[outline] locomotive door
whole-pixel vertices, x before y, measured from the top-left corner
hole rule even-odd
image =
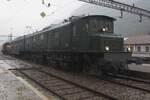
[[[76,24],[73,24],[72,27],[72,36],[71,34],[72,40],[71,39],[72,45],[72,50],[76,50],[79,49],[80,45],[80,37],[77,30],[78,28]]]
[[[72,25],[72,49],[75,50],[84,50],[88,49],[88,30],[87,32],[86,28],[87,23],[86,25],[87,22],[85,20],[81,20],[83,21],[80,21]]]

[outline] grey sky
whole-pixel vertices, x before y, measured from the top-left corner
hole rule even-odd
[[[29,31],[35,31],[36,29],[38,30],[48,25],[56,20],[60,20],[65,18],[69,16],[72,11],[79,7],[82,3],[77,1],[77,0],[45,0],[46,4],[47,3],[50,1],[51,5],[49,8],[43,5],[42,4],[42,0],[11,0],[9,1],[5,0],[1,0],[0,3],[0,13],[1,11],[0,20],[0,34],[9,34],[12,32],[14,33],[12,34],[20,35],[25,33],[25,34]],[[48,16],[44,18],[41,17],[40,14],[42,11],[46,12]],[[26,26],[31,26],[31,28],[26,28]],[[53,13],[54,12],[56,13]]]
[[[11,33],[13,33],[13,35],[21,35],[30,33],[34,31],[39,30],[51,24],[59,21],[70,16],[71,14],[75,15],[79,14],[78,15],[86,13],[95,14],[103,14],[114,17],[118,17],[120,15],[119,11],[113,10],[106,8],[96,6],[84,3],[77,0],[45,0],[46,3],[50,2],[51,3],[51,7],[49,7],[49,8],[43,5],[42,4],[42,0],[1,0],[0,3],[0,13],[1,11],[0,20],[0,35],[4,34],[7,35]],[[134,22],[128,26],[137,27],[136,16],[130,15],[132,14],[125,14],[125,18],[123,20],[119,19],[119,21],[123,23],[122,26],[117,26],[122,30],[119,32],[125,32],[129,33],[130,31],[123,31],[125,30],[129,30],[127,29],[131,27],[125,26],[125,24],[130,24],[127,22]],[[115,0],[130,4],[134,3],[138,6],[150,10],[149,3],[150,5],[150,1],[148,0]],[[144,27],[148,27],[140,30],[142,30],[141,32],[146,30],[146,32],[149,31],[149,27],[150,23],[146,23],[147,19],[143,22],[143,23],[138,26]],[[47,13],[47,17],[43,18],[39,14],[43,11]],[[131,29],[131,33],[132,32],[135,32],[132,30],[137,30],[135,29]],[[126,23],[124,22],[127,21]]]

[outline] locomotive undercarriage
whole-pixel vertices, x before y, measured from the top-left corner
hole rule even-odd
[[[101,76],[103,74],[111,73],[116,74],[120,71],[126,70],[128,68],[126,62],[122,61],[113,61],[105,59],[104,58],[105,53],[81,53],[59,52],[46,52],[48,53],[43,52],[39,53],[40,52],[35,53],[36,52],[32,53],[24,53],[24,58],[32,61],[36,63],[43,64],[45,64],[51,67],[53,67],[57,69],[60,69],[66,71],[78,72],[82,72],[94,75]]]

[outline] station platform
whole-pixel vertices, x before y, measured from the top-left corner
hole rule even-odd
[[[10,71],[8,69],[12,67],[10,66],[6,63],[5,62],[4,60],[0,60],[0,100],[50,100],[35,88],[31,85],[26,82],[26,81],[21,78],[16,76]]]
[[[144,72],[150,73],[150,64],[142,64],[138,65],[134,64],[130,64],[128,65],[130,70],[132,70]]]

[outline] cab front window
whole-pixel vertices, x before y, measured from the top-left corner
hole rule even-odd
[[[113,21],[105,19],[100,19],[94,18],[90,20],[90,32],[97,33],[103,33],[104,32],[109,33],[113,33]]]

